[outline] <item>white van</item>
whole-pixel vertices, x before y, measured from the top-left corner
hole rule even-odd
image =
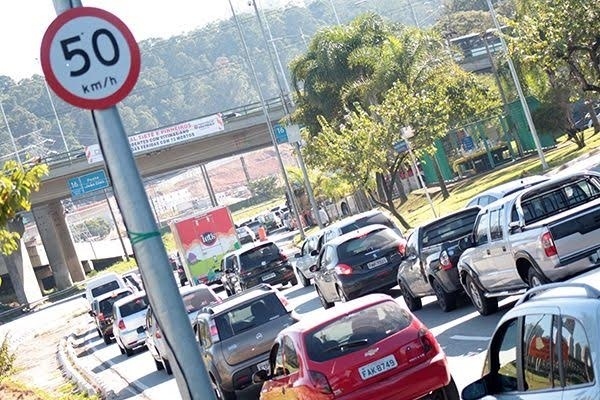
[[[89,304],[91,304],[95,298],[109,292],[119,289],[128,289],[128,287],[124,280],[119,274],[112,272],[108,272],[88,281],[86,286],[85,297]]]

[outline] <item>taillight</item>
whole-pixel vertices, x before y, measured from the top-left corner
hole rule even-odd
[[[541,237],[541,244],[546,256],[549,257],[556,255],[557,255],[557,250],[550,232],[545,232]]]
[[[326,377],[323,373],[316,371],[309,370],[308,375],[311,382],[315,389],[321,393],[326,394],[331,394],[332,390]]]
[[[339,275],[347,275],[352,273],[353,271],[352,267],[348,266],[350,265],[342,264],[338,264],[335,268],[335,272]]]
[[[155,336],[157,339],[161,339],[162,337],[162,335],[159,329],[157,329],[156,332]]]
[[[209,323],[209,329],[211,337],[211,340],[214,344],[214,342],[218,342],[220,340],[217,327],[214,320],[211,320]]]
[[[406,247],[406,242],[407,241],[403,240],[399,243],[398,248],[398,253],[404,256],[405,255]]]
[[[279,253],[279,259],[284,262],[288,261],[288,257],[284,254],[283,253]]]
[[[443,250],[440,255],[439,261],[442,269],[446,271],[452,269],[453,267],[449,256],[446,250]]]
[[[121,330],[125,330],[126,328],[124,321],[122,320],[123,319],[119,320],[118,324],[118,328]]]
[[[98,313],[98,315],[97,316],[99,321],[103,322],[105,319],[104,314],[102,313]]]
[[[422,345],[424,354],[427,354],[434,350],[437,354],[436,347],[436,343],[432,333],[426,329],[420,329],[419,332],[419,339]]]

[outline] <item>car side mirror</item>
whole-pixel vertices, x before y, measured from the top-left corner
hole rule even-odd
[[[268,379],[269,381],[269,375],[268,371],[264,370],[260,370],[258,371],[252,375],[252,382],[255,383],[262,383],[267,381]]]
[[[301,258],[302,256],[302,254],[300,253],[295,253],[294,256],[294,258]]]
[[[513,221],[509,223],[509,233],[514,233],[522,229],[520,222],[516,221]]]
[[[490,394],[486,380],[486,376],[468,385],[462,390],[461,397],[464,400],[475,400],[480,399]]]
[[[91,311],[88,311],[88,313],[91,317],[95,317],[95,312],[93,310],[89,310]]]
[[[80,296],[85,299],[86,298],[86,294],[84,293]]]
[[[475,244],[473,239],[473,235],[469,235],[460,239],[459,244],[460,249],[464,249],[463,250],[473,247],[474,247]]]
[[[227,274],[232,273],[233,273],[233,270],[230,268],[226,268],[224,272]]]
[[[314,273],[315,272],[319,271],[320,269],[320,268],[317,264],[313,265],[309,267],[309,271]]]
[[[319,255],[319,251],[318,250],[315,250],[311,251],[310,255],[313,256],[317,256]]]

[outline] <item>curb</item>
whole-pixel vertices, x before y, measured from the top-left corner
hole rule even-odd
[[[60,367],[63,371],[64,375],[76,385],[78,389],[89,396],[98,395],[101,399],[108,400],[115,398],[114,391],[107,389],[107,385],[95,374],[82,366],[77,364],[77,356],[74,349],[73,343],[75,339],[74,334],[71,334],[67,337],[63,337],[58,344],[57,355]]]

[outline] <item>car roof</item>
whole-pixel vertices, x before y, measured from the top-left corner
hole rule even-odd
[[[182,296],[191,293],[201,290],[210,290],[212,289],[208,286],[204,284],[196,284],[198,285],[190,286],[184,286],[180,287],[179,291]]]
[[[268,285],[262,284],[237,294],[223,299],[222,302],[214,304],[205,308],[205,312],[201,312],[198,314],[220,314],[238,306],[239,305],[251,300],[259,298],[271,293],[275,293],[274,289]]]
[[[534,175],[532,176],[524,177],[517,179],[498,185],[486,190],[475,196],[472,198],[478,198],[482,196],[489,195],[496,195],[499,197],[504,197],[506,194],[525,186],[534,184],[546,181],[550,179],[549,177],[541,175]]]
[[[327,229],[337,228],[341,228],[354,222],[360,219],[371,217],[376,215],[381,214],[385,216],[385,214],[379,210],[374,209],[369,211],[349,216],[328,226]]]
[[[365,235],[372,232],[376,230],[387,230],[391,231],[395,233],[392,229],[384,225],[380,224],[373,224],[360,228],[359,228],[334,238],[325,244],[330,245],[337,246],[351,239]]]
[[[442,221],[463,213],[465,214],[470,212],[474,212],[478,213],[481,209],[481,207],[476,205],[475,205],[447,214],[439,217],[435,219],[433,219],[426,223],[417,227],[420,229],[423,229],[429,226],[437,223],[440,221]]]
[[[119,307],[122,305],[146,296],[146,293],[143,291],[139,291],[132,294],[122,298],[116,301],[112,306]]]
[[[127,292],[133,292],[129,289],[125,288],[121,288],[103,294],[95,298],[98,302],[102,301],[108,298],[114,297],[122,293]]]
[[[563,282],[545,285],[533,288],[527,291],[518,301],[517,306],[521,308],[542,303],[549,303],[555,306],[558,299],[566,299],[570,301],[574,299],[600,299],[600,270],[594,269]]]
[[[274,244],[275,246],[275,243],[271,241],[261,241],[263,242],[247,243],[243,245],[238,249],[230,253],[238,255],[248,251],[254,248],[261,247],[265,246],[263,245]]]
[[[121,277],[120,275],[114,272],[106,272],[96,277],[89,279],[86,283],[87,286],[100,282],[106,282],[117,279],[120,279]]]
[[[365,308],[381,303],[389,301],[395,301],[392,297],[386,294],[378,293],[373,293],[358,298],[345,303],[336,303],[335,307],[326,310],[322,308],[311,314],[310,318],[304,318],[284,330],[279,334],[294,333],[302,334],[324,325]]]

